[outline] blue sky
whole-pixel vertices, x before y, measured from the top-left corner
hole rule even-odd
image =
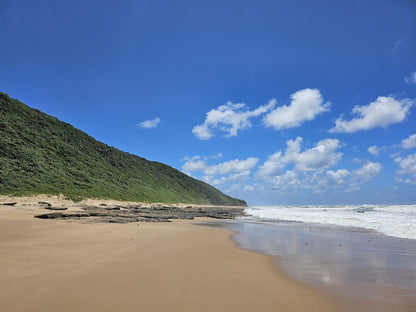
[[[0,5],[0,90],[21,101],[71,124],[103,142],[147,159],[163,162],[211,184],[230,195],[246,199],[250,205],[295,204],[416,203],[416,2],[411,0],[325,1],[296,0],[290,1],[189,1],[9,0],[1,0]]]

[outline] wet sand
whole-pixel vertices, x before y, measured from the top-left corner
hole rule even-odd
[[[309,225],[302,223],[268,222],[255,222],[247,220],[224,221],[213,223],[236,231],[232,238],[243,248],[275,256],[278,266],[294,278],[306,282],[335,296],[347,306],[349,311],[416,311],[416,241],[391,237],[369,231],[349,228]]]
[[[43,220],[32,217],[39,211],[28,203],[18,203],[15,207],[0,205],[0,311],[196,311],[339,311],[341,307],[333,298],[303,283],[290,279],[275,267],[275,258],[238,248],[231,238],[230,230],[208,227],[194,226],[195,221],[177,221],[170,223],[140,223],[118,224],[100,223],[88,224],[81,221]]]

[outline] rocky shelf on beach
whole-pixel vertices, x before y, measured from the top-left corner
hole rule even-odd
[[[100,204],[98,205],[82,205],[78,207],[70,207],[71,209],[67,210],[68,207],[60,206],[55,207],[46,203],[39,203],[40,208],[57,211],[35,215],[36,218],[47,219],[84,219],[93,222],[122,223],[137,222],[169,222],[173,219],[186,219],[191,220],[197,217],[203,217],[221,219],[234,219],[235,217],[244,215],[244,207],[226,206],[196,206],[190,205],[186,206],[180,205],[150,204],[137,204],[115,205]]]

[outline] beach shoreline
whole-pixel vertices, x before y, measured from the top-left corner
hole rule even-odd
[[[414,311],[416,307],[416,272],[414,266],[414,258],[416,254],[416,241],[408,239],[387,236],[376,232],[363,229],[312,224],[297,222],[279,222],[263,221],[246,218],[239,220],[217,221],[207,223],[236,231],[232,238],[240,248],[257,252],[275,257],[276,265],[290,277],[313,286],[337,298],[350,311],[375,311],[379,312],[400,311]]]
[[[193,225],[212,219],[178,220],[167,223],[133,223],[123,224],[101,223],[83,223],[79,220],[44,220],[33,217],[39,211],[28,202],[11,206],[0,205],[0,249],[2,253],[0,277],[0,310],[5,311],[128,311],[142,310],[147,311],[285,311],[342,311],[342,304],[315,288],[289,278],[277,269],[274,258],[238,248],[231,238],[231,230]]]

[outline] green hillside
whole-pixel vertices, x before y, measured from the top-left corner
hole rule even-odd
[[[79,200],[85,197],[147,202],[182,203],[225,205],[246,205],[244,201],[227,196],[208,184],[192,178],[177,170],[162,163],[150,161],[122,151],[97,141],[85,133],[64,122],[30,107],[0,92],[0,194],[15,195],[44,194],[62,194],[74,200]]]

